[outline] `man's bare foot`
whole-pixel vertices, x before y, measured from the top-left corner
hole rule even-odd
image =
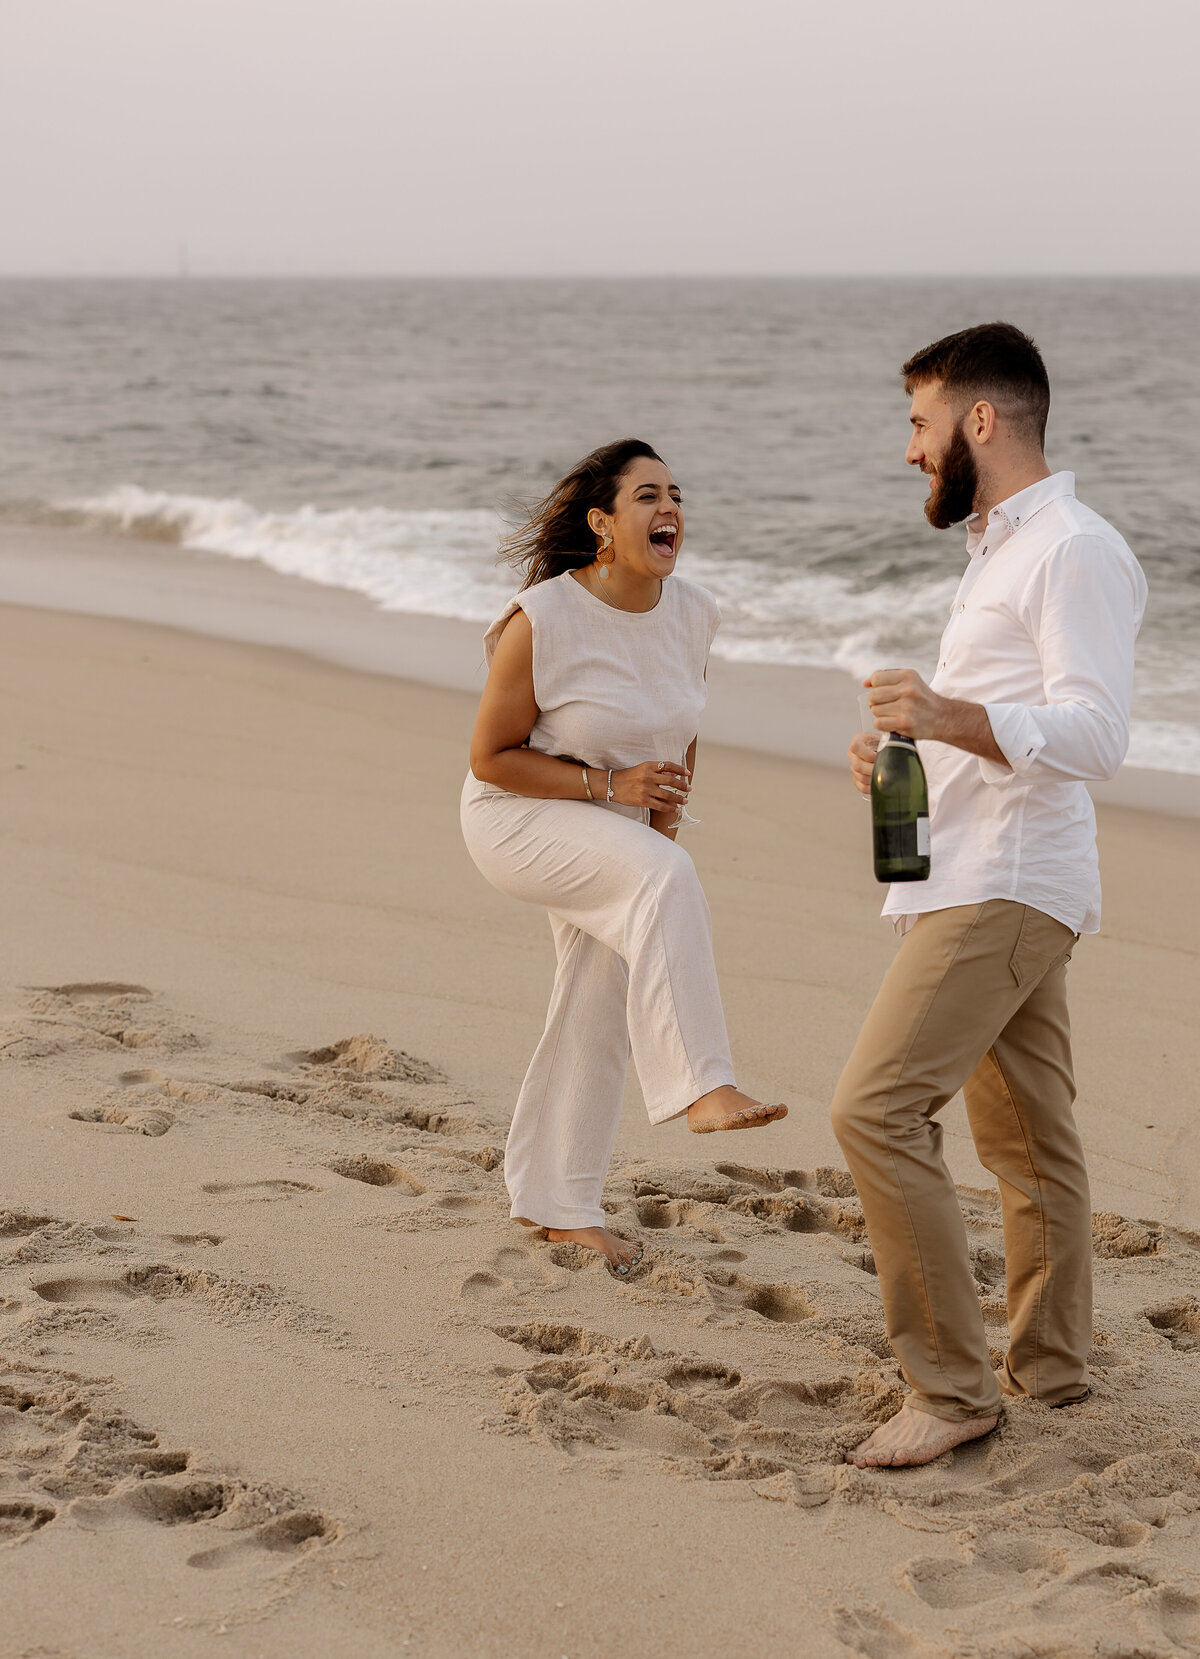
[[[623,1276],[642,1260],[642,1248],[640,1244],[626,1240],[601,1227],[578,1229],[546,1229],[546,1236],[549,1242],[572,1242],[594,1250],[605,1256],[615,1271]]]
[[[958,1421],[943,1419],[913,1407],[906,1400],[900,1411],[874,1431],[870,1437],[845,1455],[845,1460],[859,1467],[911,1467],[927,1464],[957,1446],[982,1437],[992,1431],[999,1421],[999,1411]]]
[[[688,1128],[697,1133],[753,1128],[761,1126],[786,1116],[788,1108],[781,1104],[764,1105],[731,1086],[723,1086],[701,1097],[687,1108]]]

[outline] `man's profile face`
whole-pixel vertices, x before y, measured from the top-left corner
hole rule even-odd
[[[919,467],[930,479],[929,493],[924,508],[927,519],[935,528],[945,529],[972,516],[978,484],[978,471],[974,452],[964,432],[965,411],[945,399],[938,381],[920,384],[913,390],[910,411],[912,433],[905,457],[908,463]]]

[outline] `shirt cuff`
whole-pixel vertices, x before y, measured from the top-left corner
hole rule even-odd
[[[1001,785],[1021,779],[1033,769],[1046,742],[1046,738],[1031,708],[1021,704],[984,704],[995,741],[1008,762],[1007,768],[980,756],[979,764],[983,782],[994,785]]]

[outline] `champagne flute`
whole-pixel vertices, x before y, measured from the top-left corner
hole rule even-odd
[[[664,755],[673,761],[678,757],[678,762],[685,770],[690,772],[687,755],[689,745],[684,745],[681,755],[677,745],[678,741],[673,733],[657,733],[654,737],[655,749],[660,756]],[[701,821],[690,814],[684,801],[680,800],[675,815],[667,827],[673,829],[678,829],[682,827],[698,825]]]

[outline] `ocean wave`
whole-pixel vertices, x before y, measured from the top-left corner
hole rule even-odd
[[[496,561],[497,542],[507,527],[497,513],[484,509],[304,508],[274,512],[257,509],[245,501],[152,491],[127,483],[96,496],[59,502],[54,510],[102,527],[237,559],[258,561],[283,574],[364,594],[383,609],[452,617],[485,624],[500,612],[518,585],[514,571]],[[685,573],[711,591],[721,606],[724,622],[713,651],[729,660],[840,668],[862,676],[883,664],[903,662],[931,672],[957,580],[877,580],[732,558],[689,544]],[[1160,715],[1175,704],[1187,665],[1160,660],[1138,671],[1142,716],[1134,721],[1129,761],[1152,769],[1200,773],[1200,729]]]
[[[405,510],[381,507],[263,511],[243,501],[152,491],[126,483],[100,495],[63,501],[59,509],[102,527],[234,558],[258,560],[281,573],[362,593],[384,608],[488,622],[504,607],[517,585],[514,572],[496,562],[497,543],[507,527],[496,513],[485,510]],[[712,590],[722,607],[724,623],[715,651],[734,660],[804,664],[870,672],[888,646],[933,657],[955,582],[890,583],[872,588],[837,574],[775,568],[689,549],[687,575]]]
[[[497,514],[483,510],[400,510],[380,507],[324,509],[308,506],[289,511],[262,511],[241,500],[148,491],[136,485],[121,485],[101,495],[64,501],[59,506],[98,525],[234,558],[259,561],[280,573],[362,593],[384,608],[489,621],[502,609],[516,585],[511,571],[496,565],[496,545],[504,527]]]
[[[1150,770],[1200,774],[1200,729],[1174,721],[1134,718],[1131,725],[1130,746],[1125,760],[1129,765]]]
[[[957,585],[957,580],[888,581],[873,583],[827,572],[800,569],[784,570],[753,561],[715,557],[701,551],[688,553],[687,574],[713,592],[722,607],[723,624],[713,651],[733,660],[788,663],[841,668],[864,675],[895,657],[932,669],[940,637]]]

